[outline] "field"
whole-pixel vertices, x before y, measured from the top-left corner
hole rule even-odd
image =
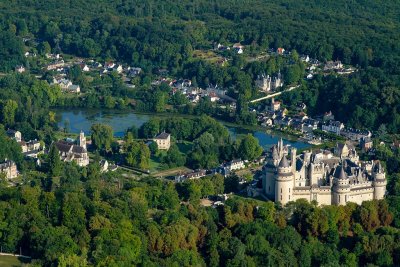
[[[200,59],[208,61],[212,63],[216,63],[221,60],[223,60],[224,59],[220,56],[216,54],[212,51],[195,50],[194,52],[193,50],[193,58]]]
[[[168,177],[173,176],[178,174],[190,172],[191,170],[185,167],[176,167],[178,168],[169,169],[164,171],[160,171],[160,172],[154,174],[154,176],[163,177]]]
[[[29,265],[30,260],[25,258],[18,257],[5,255],[0,255],[0,266],[5,267],[10,267],[25,266],[29,266],[30,264]]]

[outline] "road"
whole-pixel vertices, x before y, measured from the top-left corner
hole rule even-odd
[[[256,99],[250,101],[249,103],[254,103],[267,99],[277,96],[281,95],[282,93],[289,92],[300,87],[300,85],[296,85],[298,86],[293,86],[283,91],[268,95],[268,96],[263,97]]]

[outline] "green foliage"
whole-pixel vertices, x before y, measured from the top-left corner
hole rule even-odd
[[[260,156],[263,150],[261,146],[259,145],[258,140],[250,134],[249,133],[246,137],[241,140],[238,150],[238,155],[242,158],[248,160],[254,160]]]
[[[96,150],[101,151],[105,151],[107,152],[111,150],[111,145],[113,141],[113,130],[111,126],[99,124],[93,124],[91,127],[91,136],[92,144],[95,148]]]
[[[176,144],[173,144],[167,152],[167,154],[162,158],[162,162],[168,165],[170,168],[182,166],[186,163],[186,156],[179,151],[179,149]]]
[[[130,132],[126,137],[124,147],[125,155],[125,159],[126,163],[130,166],[135,167],[142,169],[147,169],[149,168],[150,158],[150,150],[148,146],[142,142],[134,141]]]
[[[0,71],[9,71],[14,69],[18,65],[22,65],[25,61],[24,57],[23,44],[21,39],[15,36],[15,32],[0,30],[0,58],[2,59],[2,63],[0,67]]]
[[[58,176],[61,174],[62,166],[61,160],[60,158],[59,151],[55,145],[54,144],[50,147],[49,156],[48,154],[49,173],[52,176]]]

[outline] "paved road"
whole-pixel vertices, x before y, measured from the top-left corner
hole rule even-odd
[[[263,97],[256,99],[250,101],[250,103],[253,103],[261,101],[267,99],[277,96],[281,95],[282,93],[289,92],[300,87],[300,85],[296,85],[298,86],[293,86],[283,91],[268,95],[268,96]]]

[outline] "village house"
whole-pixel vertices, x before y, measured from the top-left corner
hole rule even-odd
[[[310,61],[310,57],[307,55],[303,55],[302,57],[301,55],[301,59],[300,57],[301,61],[302,61],[306,63],[308,63]]]
[[[211,102],[216,102],[220,99],[217,95],[216,93],[212,92],[208,94],[208,98],[209,97]]]
[[[103,173],[108,171],[109,164],[107,160],[103,159],[102,160],[101,159],[99,163],[100,167],[100,172]]]
[[[277,47],[277,52],[279,55],[283,55],[285,53],[285,49],[280,47],[278,49]]]
[[[234,159],[236,160],[233,160],[227,163],[226,166],[230,171],[239,170],[245,168],[245,165],[243,160],[239,159]]]
[[[18,176],[18,172],[16,164],[14,161],[8,160],[7,159],[2,163],[0,165],[0,172],[4,173],[6,175],[6,179],[12,179],[17,177]]]
[[[25,157],[36,158],[38,157],[38,155],[43,153],[43,149],[41,145],[40,141],[36,140],[31,140],[27,142],[23,141],[19,142],[20,145],[23,153]]]
[[[128,76],[133,77],[134,77],[141,74],[142,70],[141,68],[135,67],[128,67],[128,71],[127,72]]]
[[[20,131],[17,131],[12,129],[8,129],[6,132],[6,134],[7,134],[9,138],[13,139],[18,142],[21,142],[22,140],[22,135]]]
[[[356,141],[360,141],[362,137],[363,138],[371,137],[371,132],[367,130],[361,130],[350,128],[346,128],[342,130],[340,134],[346,138],[350,140]]]
[[[277,111],[281,109],[281,102],[279,101],[275,101],[274,98],[271,98],[271,100],[270,105],[268,105],[266,106],[266,110],[269,111],[273,112]]]
[[[322,125],[322,131],[333,133],[337,135],[340,135],[341,131],[344,128],[344,124],[338,121],[337,121],[329,120],[331,121],[323,122]]]
[[[47,70],[56,70],[65,66],[65,64],[64,60],[60,60],[60,61],[55,62],[51,64],[47,65]]]
[[[343,68],[343,63],[342,65],[341,61],[329,61],[325,63],[324,69],[325,71],[334,70],[338,70]]]
[[[312,119],[308,118],[309,119],[304,120],[304,124],[302,130],[302,132],[311,133],[315,130],[319,129],[318,128],[318,124],[319,124],[317,120]]]
[[[158,149],[163,150],[168,150],[170,148],[171,142],[171,135],[167,133],[163,132],[157,136],[152,140],[157,143]]]
[[[195,171],[181,175],[177,175],[175,178],[175,182],[179,183],[185,181],[185,180],[189,180],[198,179],[203,177],[206,176],[206,170],[195,170]]]
[[[80,93],[80,87],[79,85],[75,85],[68,79],[63,78],[59,79],[54,78],[53,81],[52,85],[56,85],[60,86],[61,89],[66,92],[75,93]]]
[[[363,152],[367,152],[372,149],[373,145],[373,143],[371,137],[362,137],[360,140],[360,145],[361,149]]]
[[[26,69],[25,68],[23,65],[20,65],[15,67],[15,71],[18,73],[22,73],[25,72]]]
[[[108,70],[111,70],[117,65],[113,62],[109,61],[110,62],[105,62],[104,67],[104,68]]]
[[[80,64],[80,67],[83,72],[89,72],[90,70],[89,66],[85,64]]]
[[[330,110],[329,112],[325,112],[323,115],[322,120],[325,121],[333,120],[335,119],[333,114]]]

